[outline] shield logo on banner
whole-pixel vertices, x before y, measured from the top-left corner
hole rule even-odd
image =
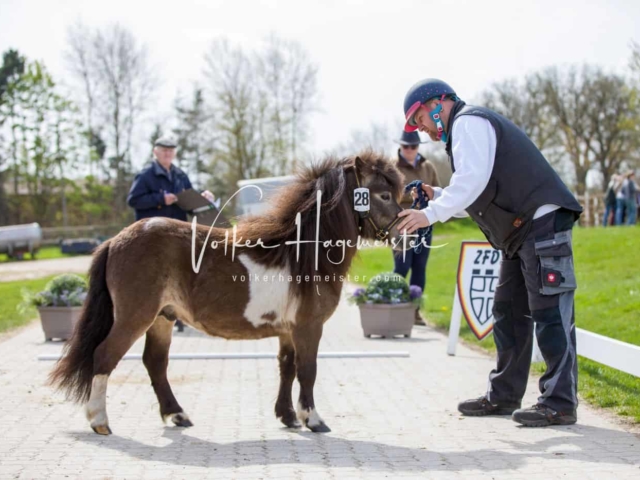
[[[458,292],[460,304],[467,323],[478,339],[482,339],[492,331],[493,325],[493,317],[492,310],[495,292],[498,281],[501,253],[486,242],[462,242],[458,271]]]

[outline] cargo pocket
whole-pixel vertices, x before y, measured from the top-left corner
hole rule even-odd
[[[574,270],[571,241],[571,230],[556,233],[553,239],[541,241],[535,243],[535,251],[540,260],[539,270],[541,278],[541,286],[540,293],[544,295],[553,295],[577,289],[577,284]]]

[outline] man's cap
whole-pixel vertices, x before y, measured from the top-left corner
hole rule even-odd
[[[173,137],[166,135],[160,137],[155,141],[154,146],[158,146],[168,148],[177,148],[177,143]]]

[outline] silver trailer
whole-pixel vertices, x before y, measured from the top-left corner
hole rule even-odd
[[[278,192],[278,190],[291,184],[296,179],[293,174],[288,176],[274,177],[241,180],[236,183],[239,189],[252,185],[259,188],[245,188],[238,193],[237,210],[238,214],[242,215],[251,214],[258,214],[264,212],[268,207],[269,202]]]
[[[35,255],[40,247],[42,239],[42,229],[38,223],[26,224],[0,227],[0,253],[5,253],[11,258],[22,258],[25,253],[30,253],[31,257],[35,259]]]

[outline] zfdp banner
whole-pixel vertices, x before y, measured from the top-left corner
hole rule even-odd
[[[494,249],[488,242],[462,242],[457,278],[458,299],[467,323],[478,339],[482,339],[493,330],[493,316],[492,312],[495,290],[498,280],[501,257],[501,252]]]

